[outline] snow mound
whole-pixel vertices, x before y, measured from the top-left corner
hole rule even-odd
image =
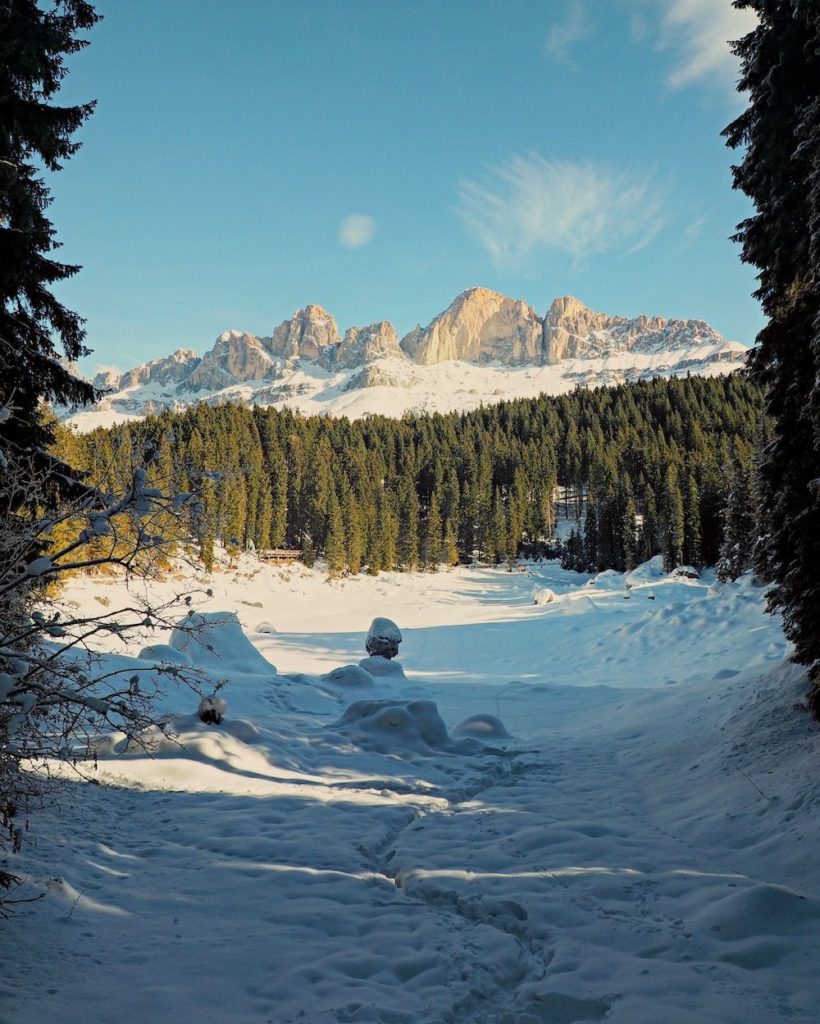
[[[374,676],[358,665],[345,665],[332,670],[321,677],[323,681],[342,688],[359,687],[372,687],[374,682]]]
[[[140,659],[158,664],[171,664],[185,666],[192,666],[192,660],[188,653],[169,644],[153,644],[142,649],[139,656]]]
[[[700,574],[695,567],[686,565],[681,565],[673,569],[670,575],[674,577],[698,580],[700,579]]]
[[[554,602],[556,595],[549,587],[537,587],[533,589],[532,597],[534,605],[545,605]]]
[[[479,740],[502,740],[511,738],[503,723],[498,717],[488,714],[475,714],[460,721],[451,729],[451,735],[458,738],[469,737]]]
[[[626,585],[626,581],[623,575],[610,568],[601,572],[587,582],[587,587],[594,587],[599,590],[604,590],[617,591],[625,589]]]
[[[808,897],[783,886],[767,883],[758,883],[730,894],[713,902],[697,916],[696,923],[700,930],[707,931],[720,940],[726,942],[735,942],[754,937],[783,935],[809,927],[815,928],[820,917],[820,900]]]
[[[258,624],[255,631],[258,633],[267,634],[275,634],[279,631],[270,623],[266,621],[263,621]]]
[[[443,752],[472,754],[480,751],[480,745],[469,738],[458,741],[452,740],[434,702],[427,700],[386,700],[359,701],[349,706],[341,718],[332,728],[355,742],[362,747],[384,753],[412,752],[427,755]]]
[[[171,633],[171,645],[175,650],[185,653],[196,667],[222,674],[227,670],[238,673],[270,675],[276,673],[276,668],[262,656],[245,636],[235,612],[196,612],[188,614]]]
[[[657,555],[646,562],[639,565],[625,576],[625,580],[629,583],[636,583],[645,582],[651,580],[656,580],[664,576],[665,572],[662,555]]]
[[[360,661],[358,666],[374,677],[391,677],[405,679],[405,674],[403,668],[398,662],[378,655],[373,655]]]

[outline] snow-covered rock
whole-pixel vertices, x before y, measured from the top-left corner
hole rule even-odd
[[[389,659],[397,656],[399,647],[402,642],[402,634],[396,623],[389,619],[382,617],[375,617],[369,628],[365,646],[369,655],[374,655]]]
[[[532,597],[534,605],[545,605],[554,602],[555,598],[555,594],[553,590],[547,587],[537,587],[533,589]]]

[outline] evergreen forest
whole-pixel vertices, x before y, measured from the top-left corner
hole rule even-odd
[[[507,401],[467,413],[408,416],[398,420],[374,415],[354,422],[266,408],[203,404],[80,436],[61,429],[57,453],[114,494],[129,484],[135,464],[147,460],[149,484],[168,493],[194,492],[197,496],[191,531],[197,555],[211,569],[216,541],[231,551],[299,548],[308,564],[321,555],[332,573],[428,568],[475,559],[501,564],[523,556],[561,555],[566,566],[580,570],[627,569],[660,552],[667,566],[719,564],[723,578],[734,578],[750,565],[755,483],[754,455],[767,433],[761,392],[741,374],[716,378],[659,379],[550,397]],[[578,520],[579,528],[557,544],[555,528],[558,515]]]

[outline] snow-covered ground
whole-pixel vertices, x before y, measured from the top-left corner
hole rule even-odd
[[[788,648],[776,621],[763,613],[763,593],[747,578],[731,585],[664,575],[654,562],[626,578],[609,572],[593,581],[545,562],[516,572],[483,568],[326,581],[321,572],[243,562],[213,577],[206,611],[235,611],[248,640],[233,622],[211,628],[212,651],[188,645],[187,654],[226,685],[227,714],[221,726],[199,723],[194,694],[177,690],[164,703],[177,716],[178,744],[158,740],[153,758],[113,737],[102,747],[94,785],[70,780],[56,808],[38,813],[15,869],[28,875],[27,893],[47,893],[3,924],[0,1018],[5,1024],[252,1024],[364,1022],[451,1024],[757,1024],[817,1022],[820,991],[816,965],[820,918],[815,726],[798,706],[806,680],[783,660]],[[388,616],[402,627],[401,676],[332,671],[365,658],[365,634],[373,617]],[[83,580],[72,583],[67,598],[90,610],[125,600],[121,583]],[[134,672],[151,673],[151,661],[133,659]]]

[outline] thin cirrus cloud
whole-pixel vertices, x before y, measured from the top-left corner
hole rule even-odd
[[[548,33],[545,42],[545,49],[548,55],[562,63],[571,64],[571,50],[579,43],[590,37],[594,32],[593,24],[588,15],[584,0],[570,0],[563,18],[553,24]]]
[[[516,267],[543,252],[555,251],[569,254],[575,262],[609,253],[627,254],[645,247],[663,226],[663,195],[652,176],[589,161],[548,160],[537,154],[515,155],[504,164],[491,169],[485,181],[462,180],[456,212],[468,230],[499,267]]]
[[[365,214],[352,214],[343,218],[339,225],[338,232],[338,239],[341,245],[348,249],[359,249],[370,243],[376,234],[376,222],[374,218]]]
[[[757,23],[757,14],[749,9],[737,9],[722,0],[664,0],[662,47],[676,51],[675,63],[666,80],[672,88],[678,89],[697,83],[710,82],[723,84],[733,90],[738,74],[738,62],[730,48],[729,41],[737,39],[752,31]]]

